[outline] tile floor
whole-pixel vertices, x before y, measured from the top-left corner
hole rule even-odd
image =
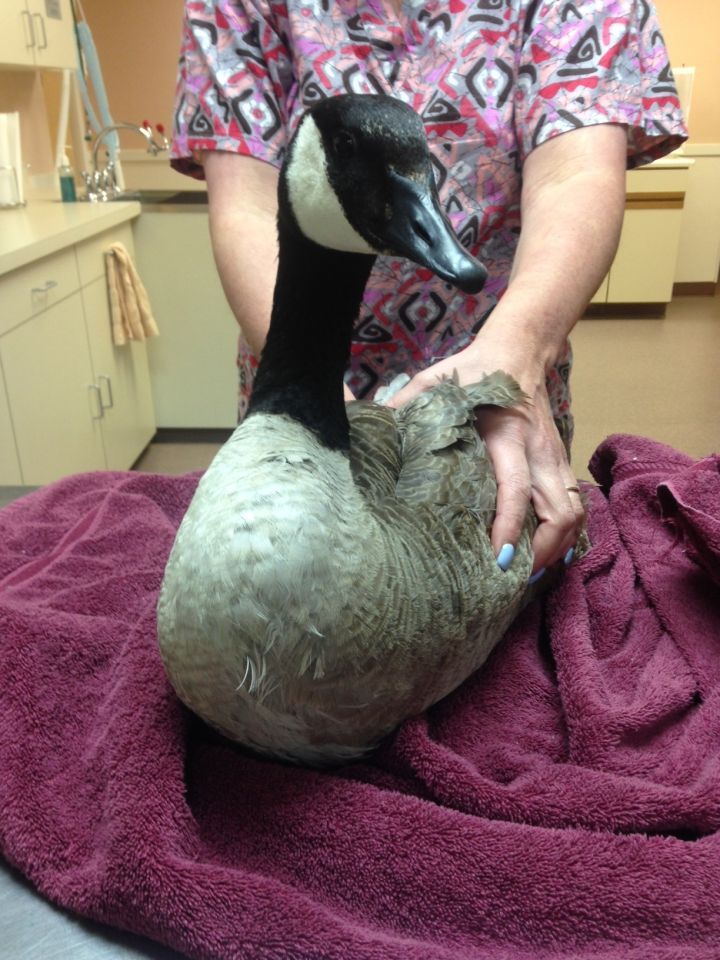
[[[575,360],[571,382],[576,429],[573,451],[573,466],[580,477],[588,476],[586,465],[596,446],[610,433],[623,432],[651,437],[696,457],[720,451],[720,286],[715,297],[680,297],[672,301],[663,319],[583,319],[577,324],[572,338]]]
[[[133,469],[145,472],[169,474],[181,474],[192,471],[205,469],[209,464],[219,448],[220,444],[214,443],[152,443],[145,452]]]
[[[572,383],[576,428],[573,456],[574,467],[580,478],[589,476],[586,466],[595,447],[610,433],[623,432],[649,436],[697,457],[720,450],[720,286],[715,297],[676,297],[663,319],[582,319],[572,335],[575,358]],[[218,444],[182,444],[164,443],[151,445],[137,466],[137,470],[175,474],[205,468],[218,448]]]

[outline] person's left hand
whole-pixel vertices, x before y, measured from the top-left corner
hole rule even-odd
[[[500,369],[514,377],[530,399],[524,404],[510,409],[487,407],[478,412],[477,427],[484,440],[495,471],[498,487],[496,517],[492,528],[491,541],[497,557],[502,553],[503,568],[507,567],[507,557],[513,555],[506,545],[516,546],[530,501],[533,506],[539,522],[533,541],[533,576],[561,559],[569,563],[584,520],[584,513],[575,478],[553,419],[546,387],[544,365],[532,356],[524,356],[515,344],[512,349],[483,337],[483,330],[469,347],[419,373],[389,401],[388,405],[397,408],[444,377],[458,376],[461,386],[477,382],[486,374]]]

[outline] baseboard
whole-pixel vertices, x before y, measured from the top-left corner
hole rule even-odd
[[[684,282],[680,283],[675,283],[673,287],[673,296],[715,296],[717,289],[717,284],[712,282]]]
[[[604,318],[612,319],[625,318],[649,318],[656,319],[665,317],[667,304],[661,303],[613,303],[611,304],[591,304],[584,313],[584,317],[591,319]]]
[[[234,428],[158,428],[152,440],[153,443],[224,443],[231,437]]]

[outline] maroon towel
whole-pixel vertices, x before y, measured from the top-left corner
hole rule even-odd
[[[143,933],[198,958],[262,960],[507,960],[563,958],[682,960],[720,957],[720,596],[720,476],[717,457],[697,463],[658,444],[629,436],[607,440],[592,460],[599,487],[590,491],[592,551],[570,569],[550,597],[526,610],[481,672],[425,715],[407,723],[368,761],[331,773],[311,772],[256,758],[216,737],[180,706],[164,676],[155,641],[155,604],[166,555],[198,478],[94,473],[59,482],[0,511],[0,849],[47,897],[83,915]]]

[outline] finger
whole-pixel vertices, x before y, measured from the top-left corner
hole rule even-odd
[[[566,558],[574,548],[577,540],[579,519],[576,507],[572,501],[571,492],[566,489],[564,470],[535,477],[533,503],[539,522],[533,541],[533,552],[534,556],[533,575]],[[580,501],[576,494],[575,499]]]
[[[561,552],[567,545],[567,550],[563,551],[562,559],[567,565],[571,562],[574,554],[574,550],[585,523],[585,512],[584,505],[577,479],[568,460],[564,447],[559,447],[560,462],[559,471],[574,518],[573,528],[566,542],[560,548]]]
[[[530,471],[522,444],[505,437],[502,442],[491,434],[486,434],[485,439],[486,447],[494,468],[497,484],[496,516],[492,526],[491,541],[496,557],[502,554],[506,557],[510,551],[506,548],[516,546],[520,536],[527,513],[531,497]]]
[[[573,535],[573,542],[566,553],[563,556],[563,561],[567,566],[572,562],[578,540],[584,528],[586,519],[585,505],[577,481],[571,473],[566,478],[572,482],[566,483],[566,490],[572,508],[574,513],[575,521]]]

